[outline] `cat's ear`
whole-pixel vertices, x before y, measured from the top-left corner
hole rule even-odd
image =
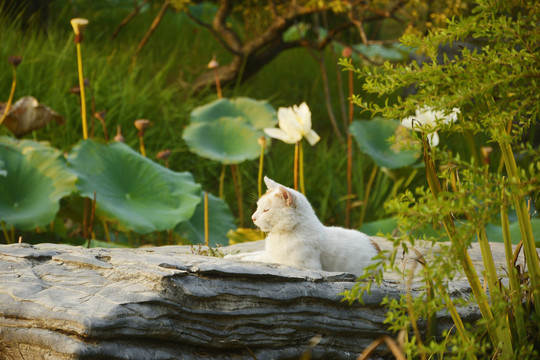
[[[271,179],[265,176],[264,179],[264,181],[268,189],[268,190],[272,190],[281,185]]]
[[[294,197],[294,195],[288,190],[284,187],[283,186],[279,186],[278,191],[276,194],[276,195],[284,200],[286,205],[289,206],[291,206],[295,204]]]

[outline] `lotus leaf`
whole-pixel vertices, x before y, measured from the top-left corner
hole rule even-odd
[[[361,150],[372,158],[378,166],[390,169],[394,169],[411,165],[415,162],[419,155],[419,152],[412,150],[407,150],[399,149],[390,143],[389,139],[396,134],[401,126],[396,120],[388,120],[380,118],[375,118],[371,120],[354,121],[349,128],[351,132]]]
[[[117,222],[121,227],[140,233],[172,229],[179,222],[188,220],[193,214],[197,205],[200,201],[200,185],[194,183],[192,175],[187,172],[175,172],[160,165],[147,158],[142,156],[123,143],[117,142],[109,144],[100,143],[93,140],[85,140],[76,146],[68,158],[69,165],[78,177],[76,185],[82,196],[93,198],[96,191],[96,215]]]
[[[203,157],[218,161],[224,164],[237,164],[249,159],[254,159],[258,157],[260,153],[260,146],[258,143],[259,136],[263,136],[263,132],[256,130],[243,118],[222,117],[214,121],[208,122],[199,122],[193,123],[184,130],[183,138],[193,152]]]
[[[0,159],[3,164],[2,169],[4,176],[0,176],[0,219],[10,225],[22,230],[31,230],[37,227],[49,224],[54,218],[59,209],[59,200],[74,191],[76,178],[68,169],[62,153],[48,144],[27,140],[16,140],[6,137],[0,137]]]
[[[226,202],[218,197],[208,193],[209,238],[209,246],[224,245],[228,245],[228,239],[226,235],[229,230],[236,228],[232,214]],[[185,222],[178,224],[175,229],[176,232],[193,243],[205,244],[204,225],[204,206],[203,195],[201,195],[201,201],[198,205],[192,218]]]
[[[244,97],[240,97],[235,99],[219,99],[208,104],[199,107],[193,110],[190,116],[191,123],[206,122],[212,122],[224,117],[237,118],[241,118],[245,120],[254,128],[258,130],[274,127],[277,122],[276,113],[275,109],[266,101],[253,99]]]

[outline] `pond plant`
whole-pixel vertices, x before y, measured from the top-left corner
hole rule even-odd
[[[320,139],[319,135],[312,129],[311,112],[307,105],[304,101],[302,104],[289,107],[280,107],[277,112],[279,128],[265,128],[264,131],[268,136],[281,140],[286,143],[291,144],[295,144],[293,169],[294,189],[298,191],[298,179],[300,179],[300,191],[305,194],[303,159],[302,139],[306,138],[310,145],[315,145]]]
[[[364,110],[388,119],[403,119],[401,123],[419,132],[423,153],[427,186],[408,191],[387,204],[387,209],[396,215],[401,236],[394,238],[396,247],[389,259],[395,259],[397,249],[403,247],[412,252],[417,241],[413,230],[432,223],[437,231],[422,238],[434,244],[443,239],[450,240],[442,246],[441,255],[423,263],[426,285],[423,295],[417,298],[387,299],[387,322],[392,330],[414,331],[412,336],[406,336],[402,350],[408,358],[465,358],[536,359],[539,353],[540,266],[532,228],[534,212],[530,200],[537,198],[540,187],[540,157],[533,140],[540,107],[539,89],[537,83],[540,34],[537,29],[539,4],[533,1],[511,2],[479,0],[472,17],[449,20],[447,29],[434,31],[424,36],[409,34],[400,39],[405,46],[417,49],[428,61],[396,65],[386,64],[380,69],[365,67],[356,70],[346,59],[341,62],[364,80],[363,90],[385,97],[398,90],[414,87],[415,91],[393,104],[384,107],[356,95],[355,103]],[[465,274],[473,294],[471,300],[480,311],[481,318],[476,329],[466,326],[455,310],[462,302],[454,304],[445,289],[458,272]],[[497,161],[478,162],[474,156],[469,160],[462,156],[463,149],[452,151],[439,143],[439,132],[455,140],[457,136],[477,139],[476,147],[485,146],[485,142],[499,146],[488,155],[493,161],[500,157],[501,167]],[[445,333],[443,338],[429,337],[424,339],[416,330],[416,321],[442,310],[450,310],[457,331]],[[507,263],[508,283],[502,282],[497,274],[490,248],[487,228],[490,222],[500,222]],[[467,252],[468,245],[475,239],[479,242],[485,273],[485,290]],[[509,211],[513,208],[520,231],[518,239],[510,239]],[[439,56],[442,45],[457,45],[460,50],[457,57]],[[345,295],[350,300],[356,299],[370,286],[360,285]],[[515,266],[515,260],[520,251],[524,253],[527,269]],[[392,261],[387,265],[399,271]],[[515,251],[512,242],[519,244]]]
[[[190,113],[190,124],[185,129],[182,135],[191,151],[202,157],[217,161],[223,165],[219,181],[219,196],[223,199],[223,188],[225,173],[225,166],[230,165],[235,186],[240,223],[243,228],[243,213],[241,176],[237,165],[247,160],[255,159],[260,156],[260,137],[264,136],[263,129],[274,125],[276,121],[276,111],[268,102],[244,97],[233,99],[222,98],[196,108]],[[269,146],[270,141],[265,141],[265,145]]]

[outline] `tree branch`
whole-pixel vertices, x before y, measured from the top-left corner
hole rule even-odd
[[[216,32],[220,34],[223,39],[228,45],[232,49],[239,53],[242,47],[242,43],[240,39],[236,33],[231,29],[227,26],[226,22],[227,18],[231,11],[232,7],[232,0],[221,0],[219,8],[213,20],[212,25]]]

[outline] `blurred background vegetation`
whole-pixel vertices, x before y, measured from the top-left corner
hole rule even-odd
[[[49,141],[53,147],[68,153],[81,138],[80,99],[72,90],[78,85],[76,56],[70,19],[81,16],[90,22],[85,31],[82,49],[91,137],[104,138],[104,129],[92,114],[105,111],[106,131],[111,140],[120,125],[126,144],[138,151],[139,141],[133,121],[144,117],[152,122],[145,135],[146,155],[157,162],[156,153],[170,149],[169,167],[174,171],[189,171],[204,190],[217,195],[222,165],[191,153],[181,137],[192,110],[217,98],[208,64],[214,56],[220,65],[224,97],[248,97],[267,101],[275,108],[306,102],[311,108],[313,128],[322,138],[315,146],[305,146],[305,173],[306,193],[321,220],[328,225],[345,225],[346,198],[351,200],[351,226],[375,233],[382,229],[372,222],[388,219],[384,203],[406,189],[423,184],[426,179],[415,171],[422,162],[395,169],[380,167],[354,144],[353,150],[352,196],[347,196],[347,163],[348,73],[337,64],[344,48],[352,47],[354,66],[379,66],[386,60],[398,62],[420,60],[413,50],[396,47],[401,34],[412,32],[423,33],[444,26],[446,18],[467,14],[472,9],[469,1],[301,1],[247,1],[79,0],[21,1],[5,0],[0,3],[0,100],[5,102],[10,92],[12,70],[6,58],[17,54],[23,59],[17,70],[17,85],[13,101],[30,94],[65,118],[63,126],[52,122],[24,137],[28,139]],[[265,157],[265,175],[292,187],[293,147],[274,140]],[[242,162],[239,166],[242,175],[244,222],[248,225],[256,203],[258,160]],[[236,196],[230,173],[227,173],[224,197],[239,225]],[[469,154],[477,157],[485,139],[479,138],[464,145]],[[361,90],[363,79],[353,78],[354,93],[370,101],[380,101]],[[355,109],[354,120],[369,120],[372,115]],[[464,147],[441,135],[441,144],[451,147]],[[145,44],[140,45],[154,22],[156,26]],[[155,236],[149,234],[142,242],[156,243]],[[221,28],[215,23],[220,14],[225,16]],[[412,89],[404,89],[391,97],[403,96]],[[248,49],[248,45],[261,40],[261,46]],[[6,127],[0,127],[0,135],[10,135]],[[176,238],[175,242],[190,242],[189,239]],[[131,12],[134,16],[121,26]],[[78,220],[73,214],[60,214]],[[80,235],[75,227],[70,234]]]

